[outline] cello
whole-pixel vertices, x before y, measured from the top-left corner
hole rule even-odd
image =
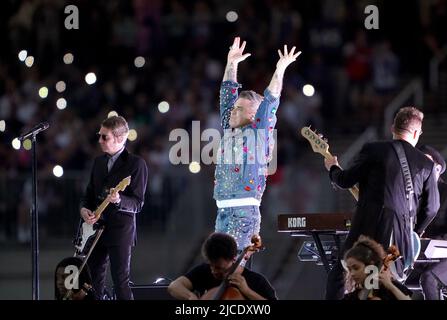
[[[246,297],[241,293],[239,289],[229,284],[229,277],[234,273],[241,263],[243,259],[247,261],[253,253],[260,251],[263,248],[260,236],[258,235],[253,235],[251,239],[252,244],[246,247],[240,254],[229,270],[227,274],[219,286],[216,287],[209,290],[204,294],[200,298],[200,300],[246,300]]]

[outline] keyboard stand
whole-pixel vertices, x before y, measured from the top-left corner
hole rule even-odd
[[[337,254],[340,255],[341,250],[341,246],[340,235],[346,235],[349,231],[336,231],[332,230],[330,231],[326,230],[322,231],[312,230],[310,231],[306,231],[292,232],[291,236],[306,237],[312,236],[313,239],[318,250],[319,256],[327,273],[331,270],[331,266],[327,258],[325,250],[324,250],[320,236],[323,235],[332,235],[334,238],[336,246],[338,251]]]

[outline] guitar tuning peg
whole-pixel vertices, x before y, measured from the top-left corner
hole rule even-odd
[[[327,138],[323,138],[323,140],[327,143],[328,143],[328,139]]]
[[[323,139],[323,134],[318,133],[319,138],[322,139]]]

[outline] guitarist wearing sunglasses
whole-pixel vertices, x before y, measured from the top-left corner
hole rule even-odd
[[[411,267],[417,255],[416,248],[415,234],[421,235],[437,213],[439,206],[439,194],[436,181],[434,163],[415,147],[422,132],[423,113],[414,107],[406,107],[400,109],[396,115],[391,129],[393,136],[393,141],[367,143],[355,158],[351,166],[345,170],[341,170],[336,157],[325,159],[325,165],[331,181],[340,188],[350,188],[357,184],[359,185],[359,197],[356,212],[352,221],[352,225],[344,246],[344,251],[349,250],[360,235],[366,235],[379,243],[384,247],[388,247],[390,243],[395,245],[403,257],[394,263],[395,272],[399,277],[404,278],[406,269]],[[339,299],[343,297],[344,287],[342,264],[338,261],[328,275],[326,295],[326,299]],[[416,222],[416,210],[419,206],[419,211]],[[408,192],[410,185],[413,193]]]
[[[136,215],[143,207],[148,177],[148,171],[145,161],[141,158],[128,152],[125,146],[129,130],[127,122],[122,116],[112,116],[103,121],[98,134],[98,141],[101,149],[104,154],[94,159],[90,179],[84,195],[81,200],[80,214],[84,221],[90,225],[99,224],[104,225],[104,230],[88,259],[87,263],[92,275],[92,285],[99,300],[103,295],[107,269],[109,261],[114,288],[117,298],[121,300],[132,300],[133,296],[129,284],[131,249],[136,243]],[[130,176],[130,184],[121,192],[114,190],[115,186],[125,178]],[[109,203],[99,218],[94,212],[105,199]]]

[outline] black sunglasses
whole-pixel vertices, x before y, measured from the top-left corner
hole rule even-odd
[[[107,141],[109,139],[108,135],[104,134],[97,133],[96,136],[101,139],[105,141]]]

